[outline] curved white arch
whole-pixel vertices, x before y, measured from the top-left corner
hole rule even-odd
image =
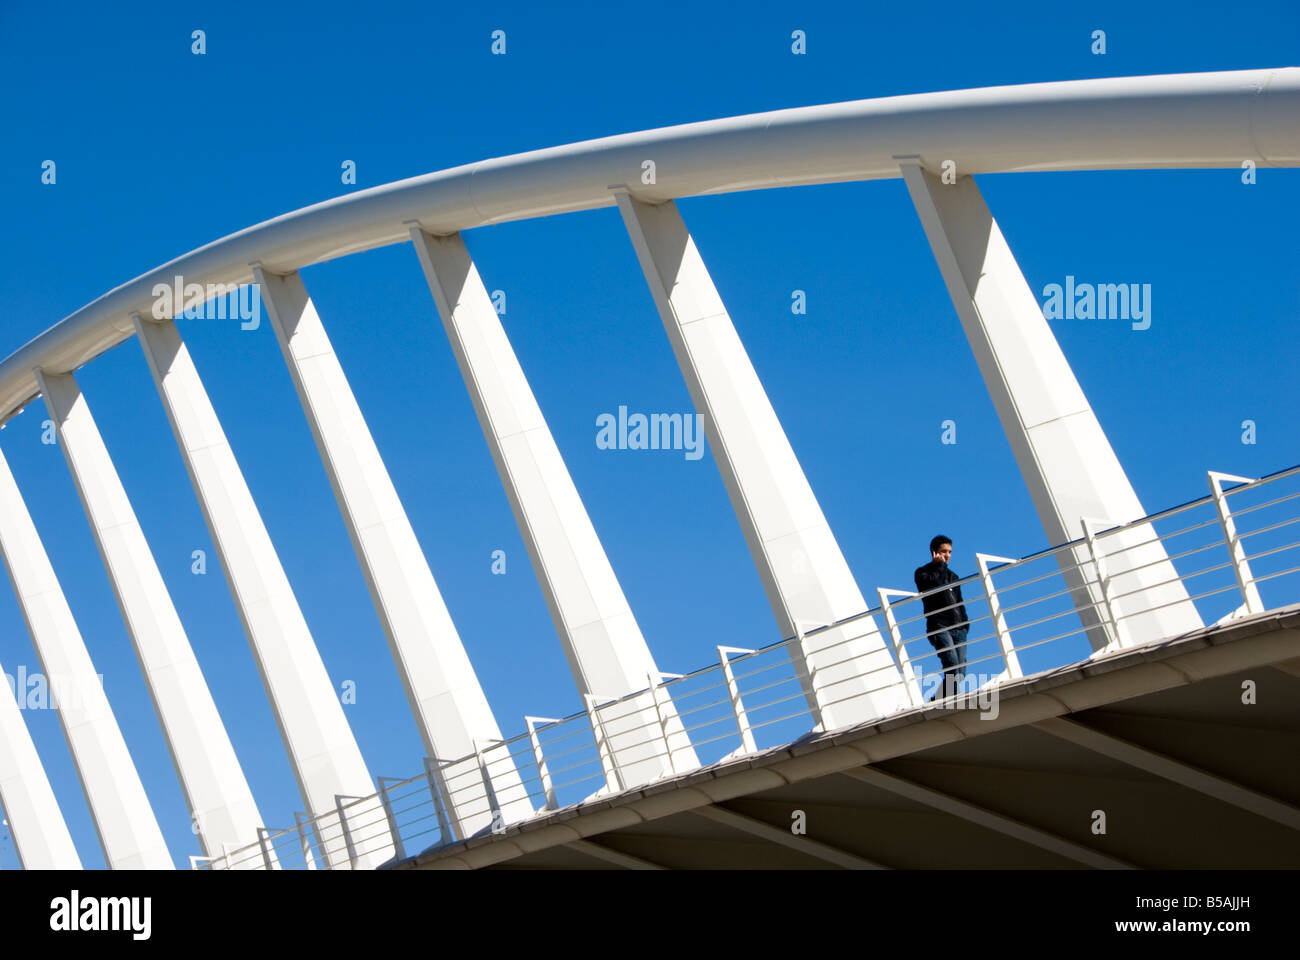
[[[1300,67],[1283,68],[1042,83],[901,96],[789,109],[643,131],[481,161],[352,193],[274,218],[196,249],[110,291],[56,324],[0,362],[0,424],[40,394],[33,371],[70,372],[133,335],[131,313],[151,310],[154,286],[182,274],[188,283],[251,283],[255,260],[271,272],[284,273],[354,252],[408,240],[411,221],[438,235],[491,224],[614,205],[610,186],[626,184],[637,198],[655,203],[682,197],[776,187],[899,177],[898,156],[919,156],[925,166],[953,160],[960,175],[995,172],[1234,167],[1249,159],[1263,166],[1300,166]],[[656,183],[641,184],[642,162],[655,160]]]

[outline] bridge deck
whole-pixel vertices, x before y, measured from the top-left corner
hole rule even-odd
[[[1300,605],[1294,605],[1007,683],[987,709],[953,710],[934,705],[661,781],[649,787],[575,805],[512,827],[500,836],[480,836],[390,865],[398,869],[547,868],[1122,867],[1284,867],[1300,861],[1300,659]],[[1254,684],[1254,703],[1244,702],[1246,680]],[[791,832],[801,818],[807,833]]]

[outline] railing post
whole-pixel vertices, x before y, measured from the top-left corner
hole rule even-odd
[[[1004,564],[1017,562],[1013,559],[976,553],[981,580],[993,623],[1004,658],[1007,674],[1010,679],[1017,679],[1023,676],[1022,670],[1012,638],[995,591],[989,566],[992,563]]]
[[[754,654],[752,649],[718,646],[719,658],[730,698],[740,737],[742,750],[747,753],[757,751],[756,743],[741,697],[738,685],[729,661],[728,655],[732,653],[743,654]]]
[[[910,705],[919,706],[923,702],[920,687],[910,661],[910,657],[902,640],[900,631],[889,600],[889,596],[904,597],[916,597],[920,595],[916,592],[881,588],[877,588],[881,609],[885,618],[891,644],[902,674]]]
[[[668,739],[668,733],[660,703],[659,686],[661,680],[652,672],[647,674],[648,686],[654,706],[656,717],[666,752],[666,760],[670,774],[675,774],[676,772],[673,762],[671,746]]]
[[[274,869],[268,838],[269,832],[266,828],[259,826],[257,830],[258,841],[266,870],[270,871]]]
[[[647,676],[661,735],[665,748],[669,772],[674,775],[677,773],[668,731],[668,722],[662,709],[660,691],[664,678],[679,678],[684,675],[660,672],[657,677],[655,673],[648,673]]]
[[[596,705],[596,696],[587,693],[584,698],[599,757],[606,779],[606,788],[611,792],[620,792],[624,789],[621,775],[615,762],[607,741],[607,735]],[[618,698],[607,698],[613,700]]]
[[[479,740],[474,739],[475,757],[485,791],[492,823],[490,828],[493,833],[504,832],[504,816],[491,779],[484,756],[484,752]],[[496,829],[499,823],[502,830]]]
[[[1222,486],[1222,482],[1253,483],[1254,479],[1211,471],[1207,474],[1226,540],[1246,611],[1250,614],[1262,613],[1265,609],[1249,566],[1244,546],[1236,530]]]
[[[400,782],[399,778],[376,777],[380,799],[389,825],[391,835],[393,840],[395,856],[399,860],[405,860],[405,851],[398,827],[393,806],[388,794],[387,781]]]
[[[358,797],[341,795],[335,795],[336,807],[345,843],[351,869],[355,870],[357,866],[357,855],[345,813],[343,801],[346,799],[351,800],[362,799]]]
[[[537,725],[559,723],[558,719],[525,716],[528,733],[532,747],[544,797],[544,810],[552,810],[557,809],[558,805],[551,777],[544,756],[540,740],[536,732]]]
[[[424,757],[424,764],[441,836],[443,843],[463,839],[459,823],[450,823],[446,806],[442,797],[439,782],[438,772],[442,764],[438,758]]]
[[[815,679],[818,668],[808,651],[804,629],[805,622],[795,618],[794,623],[795,635],[792,642],[798,645],[800,656],[791,658],[797,676],[801,683],[814,723],[814,730],[825,730],[820,698],[817,694]],[[728,648],[738,651],[742,648]],[[753,651],[743,650],[748,653]]]
[[[316,870],[317,866],[311,851],[310,842],[307,838],[305,824],[311,821],[313,831],[317,836],[318,844],[320,840],[319,834],[316,830],[314,821],[301,812],[294,812],[295,820],[304,857],[305,869],[310,870]],[[328,864],[328,857],[325,862]]]
[[[1094,566],[1102,595],[1105,618],[1104,626],[1110,638],[1108,646],[1123,647],[1123,633],[1121,632],[1117,607],[1111,596],[1111,586],[1104,558],[1097,549],[1095,529],[1107,529],[1116,525],[1108,521],[1098,520],[1082,517],[1080,521],[1084,532],[1090,559]]]

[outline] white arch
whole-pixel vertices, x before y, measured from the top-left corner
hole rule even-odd
[[[251,283],[254,260],[270,273],[284,274],[355,252],[409,240],[410,220],[433,234],[449,234],[495,223],[614,205],[610,185],[628,183],[637,199],[651,202],[753,189],[900,177],[897,155],[919,155],[926,164],[951,159],[962,176],[993,172],[1238,167],[1247,159],[1263,166],[1300,166],[1300,67],[1042,83],[901,96],[783,110],[638,132],[487,160],[367,189],[291,212],[208,244],[121,285],[62,320],[0,363],[0,423],[39,394],[32,371],[70,372],[133,335],[131,313],[151,314],[154,284],[171,284],[178,273],[191,283]],[[644,159],[656,160],[656,184],[640,183]]]

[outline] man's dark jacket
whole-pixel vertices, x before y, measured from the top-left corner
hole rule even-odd
[[[923,605],[926,616],[927,632],[949,629],[968,625],[960,585],[923,597]],[[918,591],[924,593],[955,582],[960,579],[946,564],[937,559],[914,571],[914,580]]]

